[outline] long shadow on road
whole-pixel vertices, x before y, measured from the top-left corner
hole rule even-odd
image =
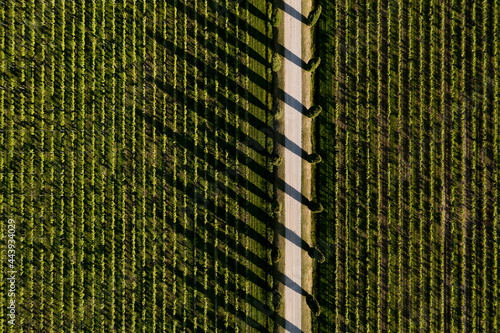
[[[278,3],[278,7],[282,9],[285,13],[298,20],[301,22],[307,22],[307,18],[300,12],[296,9],[287,4],[283,1],[281,1]]]
[[[292,198],[305,205],[308,205],[311,201],[306,197],[298,190],[294,188],[290,185],[286,183],[283,179],[277,177],[276,181],[276,185],[278,189],[291,196]]]
[[[299,101],[290,95],[280,88],[278,90],[278,98],[288,105],[302,114],[305,112],[305,106]]]
[[[286,48],[281,44],[280,43],[277,47],[277,52],[285,58],[301,68],[305,68],[306,67],[306,63],[302,60],[301,56],[299,56],[295,54]]]

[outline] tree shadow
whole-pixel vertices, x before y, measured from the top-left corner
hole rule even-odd
[[[294,291],[301,295],[307,297],[311,295],[308,292],[295,282],[287,276],[281,272],[277,272],[276,275],[277,280],[283,284],[285,288],[289,288]],[[278,325],[286,329],[286,331],[293,332],[301,333],[303,331],[294,325],[290,322],[281,316],[277,316],[275,320]]]
[[[278,316],[275,320],[278,325],[282,327],[287,331],[285,332],[296,333],[303,333],[303,331],[299,328],[284,318],[280,316]]]
[[[281,1],[278,3],[278,7],[284,11],[285,13],[298,20],[301,22],[307,22],[307,19],[301,12],[287,4],[283,1]]]
[[[242,259],[235,259],[230,254],[226,256],[224,247],[221,243],[225,244],[229,246],[234,245],[235,241],[230,242],[226,242],[226,238],[222,230],[217,231],[223,235],[217,235],[214,231],[215,229],[207,224],[213,236],[206,242],[207,252],[206,250],[207,255],[213,259],[216,258],[219,263],[219,268],[229,268],[231,272],[246,272],[246,278],[256,286],[267,291],[270,287],[267,281],[251,270],[248,270],[246,265],[242,264]],[[233,246],[232,250],[246,260],[257,256],[257,261],[251,263],[258,265],[265,272],[269,265],[263,258],[259,258],[256,254],[249,250],[238,252],[238,246]],[[176,233],[180,234],[189,239],[194,239],[194,231],[184,226],[180,219],[175,219],[174,224]],[[206,252],[200,247],[196,249],[202,254]],[[202,270],[204,265],[200,262],[197,269]],[[254,255],[249,258],[244,255],[252,252]],[[217,247],[215,242],[216,238],[219,241]],[[221,270],[217,273],[222,275]],[[222,278],[217,280],[224,280],[223,276]],[[242,247],[240,250],[244,250]]]
[[[158,133],[164,133],[170,138],[174,138],[177,144],[192,152],[195,144],[193,140],[188,136],[184,136],[183,133],[175,132],[168,126],[164,126],[162,122],[156,119],[151,115],[140,109],[136,109],[136,116],[142,118],[151,126],[155,126]],[[212,113],[211,123],[221,123],[229,135],[234,137],[238,137],[240,142],[246,143],[248,147],[265,156],[268,155],[266,148],[259,143],[251,136],[247,134],[230,122],[226,122],[222,116]],[[242,165],[247,166],[251,170],[265,179],[269,179],[270,171],[264,166],[253,159],[231,142],[226,142],[222,136],[215,139],[218,144],[225,146],[228,151],[236,152],[236,158]],[[207,161],[212,167],[217,168],[227,166],[220,159],[216,161],[214,154],[208,154]],[[193,98],[186,96],[185,92],[176,90],[179,96],[186,99],[188,106],[193,106],[195,102]],[[232,101],[228,100],[230,107],[238,108],[242,112],[249,112]],[[205,159],[205,152],[201,149],[197,149],[197,158]],[[254,121],[258,121],[260,124],[265,125],[263,121],[253,116]],[[204,131],[203,126],[208,126],[200,123],[200,131]]]
[[[283,224],[277,221],[276,226],[276,232],[284,238],[288,240],[295,245],[308,252],[313,248],[299,236],[294,232],[288,228]]]
[[[302,114],[306,111],[306,109],[304,105],[299,101],[280,88],[278,89],[277,98],[278,98],[288,105]]]
[[[306,158],[310,155],[303,148],[297,145],[297,144],[290,140],[285,136],[280,133],[281,134],[277,134],[278,138],[277,142],[281,143],[282,139],[283,140],[282,144],[285,148],[301,158]]]
[[[266,22],[269,20],[266,14],[264,13],[256,7],[249,1],[246,1],[245,3],[250,14],[251,14],[262,21]]]
[[[182,12],[187,9],[188,18],[189,16],[193,21],[196,16],[197,23],[202,27],[206,24],[209,31],[216,33],[220,38],[224,40],[227,32],[229,38],[227,42],[234,46],[241,44],[246,45],[243,41],[236,41],[236,37],[227,31],[224,26],[213,23],[215,19],[206,17],[199,12],[195,12],[193,6],[187,6],[185,9],[183,4],[180,1],[177,5],[177,9]],[[263,33],[260,29],[258,29],[245,20],[240,18],[234,13],[230,11],[225,11],[223,18],[227,18],[228,22],[238,22],[237,28],[241,31],[248,31],[249,36],[266,46],[270,39],[270,38]],[[265,15],[257,8],[247,1],[249,13],[266,22]],[[256,52],[252,55],[255,55],[257,60],[262,57]],[[234,27],[236,27],[236,23],[234,23]],[[247,45],[250,50],[251,48]]]
[[[310,200],[303,195],[300,191],[294,188],[288,184],[282,179],[279,176],[276,180],[276,188],[282,191],[287,194],[294,199],[303,204],[307,206],[310,202]]]
[[[195,290],[209,299],[211,307],[207,309],[208,317],[216,319],[218,327],[224,327],[224,320],[216,317],[222,314],[218,311],[226,311],[243,322],[251,326],[261,332],[265,333],[269,332],[266,327],[253,318],[247,315],[241,308],[237,310],[235,306],[230,303],[226,303],[225,294],[220,292],[216,294],[215,289],[211,286],[205,287],[198,279],[186,278],[186,286],[190,289]],[[229,290],[233,297],[237,297],[244,300],[266,316],[272,314],[269,307],[249,293],[247,293],[236,285],[232,279],[229,279],[226,284],[227,290]],[[224,274],[220,272],[216,276],[212,266],[207,273],[209,275],[217,279],[217,281],[224,281]],[[172,269],[172,273],[182,277],[184,273],[178,266],[174,269]],[[178,312],[176,319],[180,321],[184,319],[182,311]],[[224,253],[218,249],[215,250],[224,257]],[[224,262],[225,258],[223,257],[219,261]],[[238,272],[243,272],[246,270],[241,270]]]
[[[295,54],[281,44],[277,44],[277,52],[286,59],[287,59],[294,64],[300,67],[301,68],[306,68],[307,63],[303,61],[301,57]]]
[[[199,45],[205,45],[207,50],[209,50],[211,55],[222,55],[223,58],[227,58],[227,62],[233,66],[237,66],[239,71],[245,73],[252,82],[265,90],[269,82],[263,77],[254,71],[236,57],[227,53],[220,45],[216,45],[213,41],[205,41],[203,34],[197,36]],[[196,58],[190,53],[177,46],[176,53],[180,59],[185,57],[190,64],[197,67],[199,72],[206,73],[208,78],[219,77],[229,79],[221,71],[221,69],[217,70],[205,62],[204,59]],[[146,31],[149,37],[156,39],[159,44],[163,45],[168,49],[172,50],[174,47],[174,43],[170,40],[165,40],[161,34],[157,32],[154,34],[152,30],[148,28]],[[262,55],[251,48],[247,47],[250,57],[263,65],[269,65],[269,61],[265,59]],[[233,46],[240,48],[248,46],[245,42],[241,41],[233,42]],[[160,87],[164,84],[159,80],[157,80],[156,84]],[[162,77],[162,73],[157,73],[156,77]],[[149,77],[149,81],[153,80]],[[241,86],[239,89],[243,89]]]
[[[263,245],[266,248],[270,248],[271,244],[267,238],[256,230],[246,224],[247,223],[229,212],[225,212],[222,206],[217,205],[215,199],[211,198],[208,198],[199,205],[204,208],[215,217],[221,219],[223,219],[226,224],[236,229],[239,226],[246,226],[242,232],[256,242]],[[227,188],[222,181],[218,181],[218,190],[224,193],[227,191],[227,195],[232,198],[236,198],[237,203],[249,205],[246,201],[246,199],[236,194],[234,191]],[[264,221],[272,219],[266,212],[252,204],[251,207],[246,210],[250,212],[255,210],[254,214],[261,216],[256,216]],[[176,186],[180,192],[184,190],[183,185],[177,182]],[[186,212],[189,218],[191,219],[193,215],[190,207],[190,211]],[[213,227],[207,226],[207,231],[214,231]],[[256,262],[256,264],[263,265],[263,262]],[[214,195],[213,193],[209,193],[209,195]],[[214,181],[212,177],[211,181]]]

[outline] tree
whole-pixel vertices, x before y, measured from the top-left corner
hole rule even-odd
[[[318,5],[315,9],[311,11],[307,19],[307,24],[312,27],[313,26],[316,24],[321,14],[322,10],[322,9],[321,5]]]
[[[321,312],[321,308],[318,302],[314,296],[312,295],[307,295],[306,298],[306,302],[314,315],[317,316],[319,316]]]
[[[274,116],[275,119],[277,120],[281,118],[282,118],[282,117],[284,113],[284,111],[282,107],[275,107]]]
[[[275,53],[273,56],[272,61],[272,69],[274,72],[278,72],[281,68],[281,58],[279,54]]]
[[[271,206],[272,211],[277,214],[279,214],[281,211],[282,210],[282,206],[280,202],[276,201],[274,201]]]
[[[277,155],[272,158],[272,163],[274,166],[278,166],[282,164],[283,160],[283,159],[281,155]]]
[[[316,57],[314,58],[313,58],[307,63],[306,68],[307,71],[311,72],[315,71],[320,64],[321,63],[321,59],[320,57]]]
[[[312,119],[313,119],[319,115],[322,111],[322,107],[318,105],[316,105],[309,108],[309,109],[305,111],[304,115]]]
[[[276,311],[277,311],[281,308],[282,304],[282,296],[280,292],[278,290],[276,285],[275,288],[272,293],[273,293],[272,300],[273,305]]]
[[[311,154],[310,153],[307,157],[307,161],[312,164],[316,164],[322,161],[322,159],[320,155],[315,153]]]
[[[323,207],[320,203],[312,201],[310,203],[309,201],[308,207],[311,211],[313,213],[319,213],[323,211]]]
[[[276,245],[272,248],[271,253],[271,259],[273,264],[277,263],[282,257],[282,253],[280,248],[278,248],[280,247]]]
[[[276,8],[275,10],[274,8],[271,19],[271,23],[273,27],[277,27],[280,25],[282,18],[282,14],[281,10],[280,10]]]
[[[311,248],[309,248],[308,253],[311,258],[315,259],[318,263],[322,263],[325,262],[325,257],[321,251],[317,248],[313,247]]]

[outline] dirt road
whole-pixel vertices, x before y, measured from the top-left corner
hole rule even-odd
[[[285,312],[285,329],[289,332],[301,332],[302,307],[301,282],[302,265],[301,261],[302,249],[297,244],[290,241],[290,239],[301,239],[301,198],[296,194],[301,192],[302,172],[302,157],[297,152],[297,147],[302,149],[302,114],[296,107],[302,104],[302,69],[293,59],[302,58],[302,23],[297,17],[296,13],[301,13],[301,0],[285,0],[284,27],[284,46],[285,50],[284,69],[284,84],[285,98],[284,119],[286,140],[285,145],[284,163],[286,184],[284,208],[285,214],[285,273],[286,277],[284,298]]]

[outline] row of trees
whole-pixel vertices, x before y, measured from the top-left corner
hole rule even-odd
[[[307,23],[311,28],[315,26],[318,21],[322,11],[322,5],[317,5],[310,13],[307,19]],[[313,119],[317,117],[322,111],[322,107],[319,105],[313,105],[304,112],[304,116]],[[319,66],[321,62],[321,57],[315,57],[310,59],[305,68],[308,72],[314,73]],[[312,213],[319,213],[323,211],[323,207],[321,203],[313,201],[308,202],[308,207]],[[316,153],[311,154],[307,154],[306,161],[312,164],[316,164],[321,162],[322,160],[321,156]],[[319,306],[315,298],[314,300],[308,299],[308,303],[313,311],[319,316],[320,310]],[[320,262],[324,261],[324,257],[319,260]]]
[[[281,309],[283,300],[280,292],[278,283],[274,283],[272,290],[272,304],[276,312]],[[282,11],[276,8],[270,12],[272,13],[268,22],[274,27],[279,27],[282,19]],[[311,27],[316,24],[320,16],[322,9],[320,5],[311,11],[306,23]],[[306,300],[313,313],[317,316],[321,313],[321,309],[316,299],[313,295],[307,295]],[[271,248],[271,262],[276,266],[282,257],[281,249],[277,243]],[[281,55],[274,53],[271,59],[271,68],[274,73],[280,71],[282,64]],[[314,119],[320,114],[322,110],[321,106],[315,105],[308,109],[304,110],[304,115],[309,118]],[[305,70],[313,72],[317,69],[321,62],[321,58],[317,57],[310,60],[306,65]],[[319,262],[325,262],[325,257],[318,248],[311,248],[309,252],[310,256]],[[275,215],[279,215],[282,211],[282,203],[276,200],[270,204],[270,209]],[[306,204],[312,212],[317,213],[323,211],[323,206],[317,202],[311,201]],[[320,154],[310,154],[305,157],[306,161],[312,164],[316,164],[322,161]],[[274,119],[278,120],[282,118],[285,110],[276,103],[276,105],[273,111]],[[283,158],[280,154],[271,157],[271,164],[278,168],[283,162]],[[275,240],[279,239],[277,236]]]
[[[307,22],[310,26],[314,26],[319,19],[322,9],[321,5],[319,5],[314,9],[312,10],[308,18]],[[322,111],[322,107],[318,105],[314,105],[304,111],[304,115],[309,118],[312,119],[316,118]],[[271,26],[277,27],[280,25],[282,16],[280,9],[275,8],[272,12],[270,19]],[[312,59],[306,64],[306,70],[313,72],[317,69],[321,62],[320,56]],[[281,68],[281,57],[279,54],[275,53],[272,58],[272,65],[271,65],[273,72],[278,72]],[[321,162],[321,156],[318,154],[310,154],[305,158],[309,163],[314,164]],[[284,109],[277,105],[273,111],[275,120],[278,120],[282,118],[284,114]],[[308,206],[314,213],[320,212],[324,209],[321,204],[312,201]],[[277,155],[272,157],[272,165],[276,166],[276,167],[282,164],[283,160],[282,156]]]

